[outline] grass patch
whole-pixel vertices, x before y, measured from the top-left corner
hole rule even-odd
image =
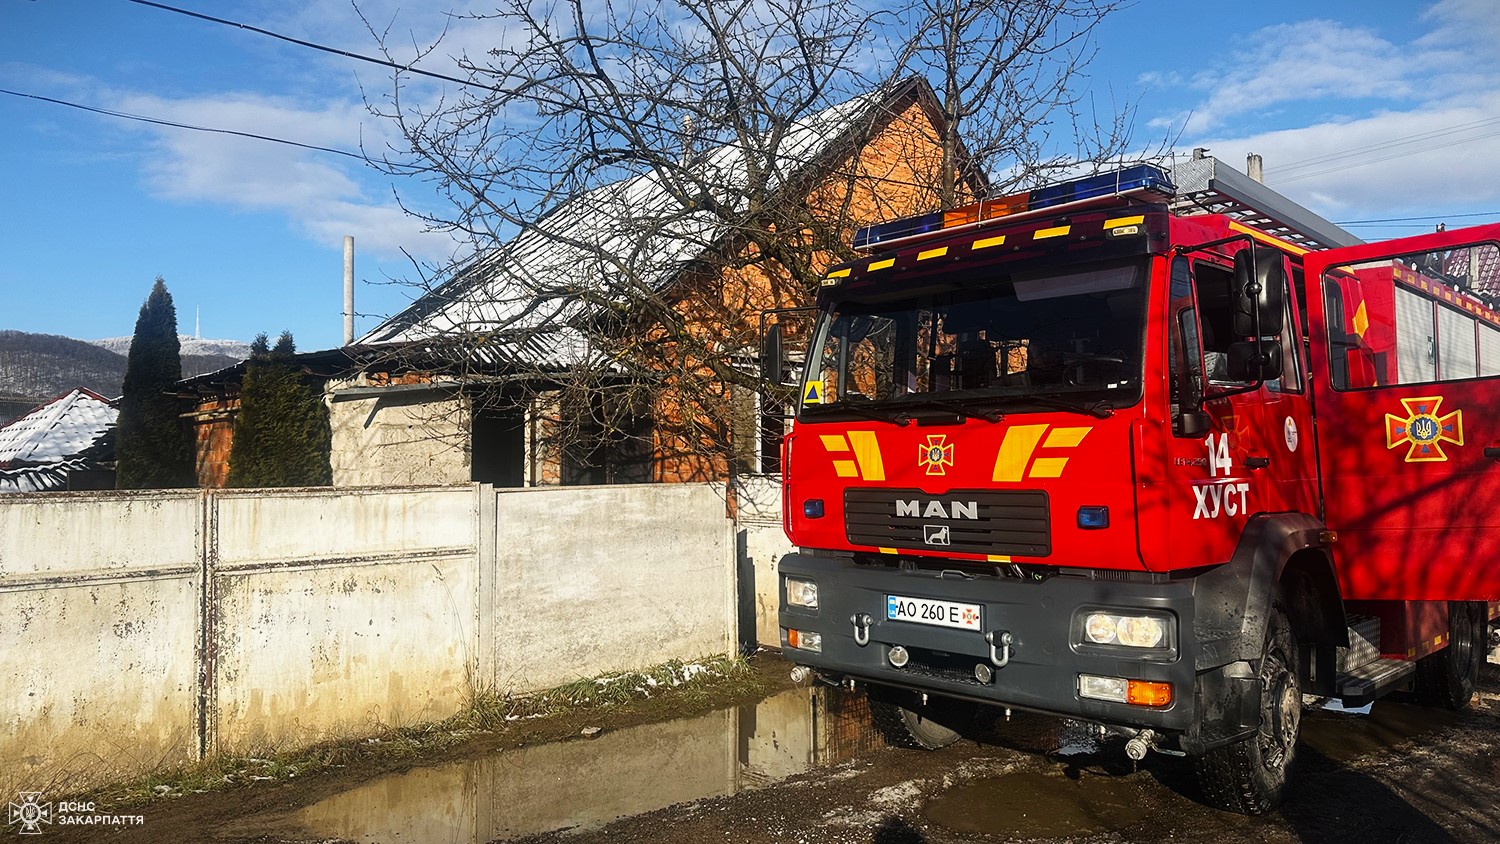
[[[695,662],[672,661],[643,672],[629,672],[584,679],[538,693],[523,696],[478,694],[467,712],[445,723],[457,722],[479,730],[500,730],[519,721],[619,706],[672,692],[675,698],[691,701],[710,693],[716,696],[735,693],[738,688],[747,694],[755,689],[758,678],[742,658],[719,657]]]

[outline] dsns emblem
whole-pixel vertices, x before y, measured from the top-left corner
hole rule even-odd
[[[954,465],[954,445],[946,443],[946,435],[942,434],[927,435],[927,442],[919,445],[919,467],[924,468],[927,475],[945,475],[947,467]]]

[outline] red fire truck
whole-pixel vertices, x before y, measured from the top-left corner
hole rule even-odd
[[[799,549],[779,563],[779,621],[785,654],[826,681],[866,688],[878,715],[909,746],[941,748],[977,705],[1021,708],[1090,722],[1126,737],[1126,753],[1139,760],[1151,750],[1195,756],[1205,797],[1226,809],[1257,814],[1278,806],[1295,757],[1304,693],[1359,706],[1395,690],[1440,707],[1466,707],[1483,664],[1500,578],[1500,311],[1500,224],[1369,245],[1209,156],[1167,170],[1146,164],[860,231],[856,244],[867,256],[829,271],[817,295],[820,314],[802,362],[799,409],[782,446],[785,532]],[[770,327],[763,355],[771,380],[786,372],[780,328]]]

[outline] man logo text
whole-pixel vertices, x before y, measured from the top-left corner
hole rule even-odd
[[[946,508],[943,502],[935,500],[926,502],[925,508],[918,500],[896,500],[896,517],[927,518],[958,519],[978,520],[978,503],[973,501],[964,502],[960,501],[948,502]]]

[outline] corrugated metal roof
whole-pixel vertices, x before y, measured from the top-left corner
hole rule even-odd
[[[94,468],[92,462],[84,457],[44,465],[0,470],[0,494],[13,494],[61,491],[67,489],[68,476],[71,471]]]
[[[422,343],[463,336],[470,359],[531,369],[560,370],[591,360],[588,334],[574,326],[614,302],[631,299],[626,288],[633,285],[658,291],[670,283],[682,270],[730,233],[725,215],[693,209],[653,172],[603,186],[569,201],[490,254],[475,258],[451,280],[433,289],[362,338],[364,344]],[[863,122],[871,126],[880,109],[924,82],[912,80],[890,89],[863,95],[794,123],[778,147],[777,161],[789,169],[770,175],[767,187],[774,190],[789,182]],[[727,144],[708,152],[694,168],[693,180],[709,186],[710,199],[731,204],[734,214],[744,210],[742,190],[750,178],[743,147]]]
[[[115,424],[119,413],[107,399],[87,389],[79,388],[51,400],[0,429],[0,467],[54,463],[74,456],[84,451]]]

